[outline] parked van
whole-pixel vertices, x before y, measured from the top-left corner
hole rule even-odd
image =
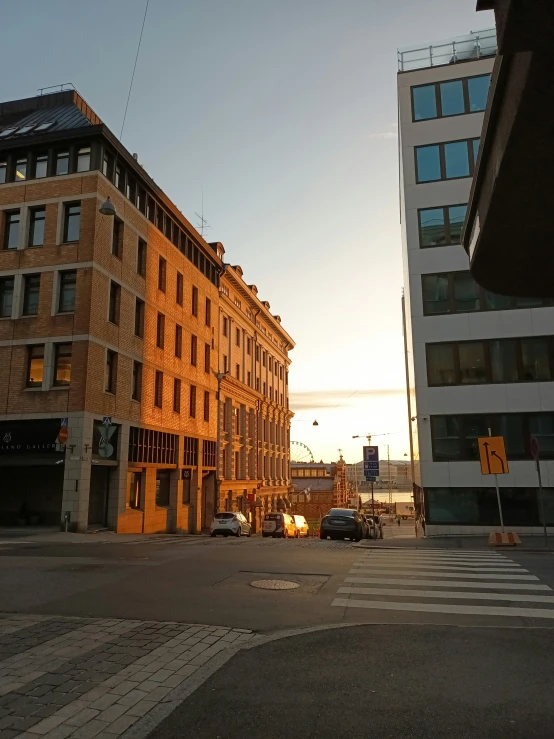
[[[303,536],[307,537],[309,534],[309,528],[308,523],[304,516],[298,515],[293,516],[296,527],[296,534],[297,538]]]
[[[278,512],[265,514],[262,530],[262,537],[283,537],[285,538],[296,536],[296,525],[293,518],[289,515],[285,513],[279,513]]]

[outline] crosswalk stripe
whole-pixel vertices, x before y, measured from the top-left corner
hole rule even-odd
[[[514,607],[482,606],[477,605],[471,606],[440,604],[375,601],[335,598],[331,605],[339,607],[381,610],[411,611],[418,612],[463,614],[472,615],[484,615],[518,617],[554,619],[554,609],[541,609]]]
[[[351,586],[339,588],[337,592],[341,594],[382,595],[427,598],[435,598],[475,600],[492,600],[522,602],[554,603],[554,596],[548,596],[528,594],[498,593],[462,592],[438,590],[434,591],[428,590],[413,590],[397,588],[368,588]]]
[[[381,562],[376,565],[380,568],[398,568],[400,567],[412,569],[423,569],[460,571],[465,572],[502,572],[507,573],[528,572],[528,570],[516,565],[508,568],[490,567],[477,567],[473,565],[458,566],[456,565],[438,565],[426,563],[417,564],[403,563],[399,565],[386,562]],[[364,563],[355,563],[355,566],[361,569],[373,569],[372,565]]]
[[[459,557],[494,558],[503,558],[505,555],[498,552],[459,550],[459,551],[439,549],[415,549],[397,548],[393,549],[381,546],[369,547],[369,551],[366,549],[368,556],[378,553],[386,554],[392,556],[396,555],[411,556],[425,556],[434,555],[438,556]]]
[[[552,590],[548,585],[542,584],[515,583],[503,582],[470,582],[458,581],[454,582],[450,581],[409,578],[361,577],[347,577],[344,582],[353,583],[371,584],[410,585],[423,585],[429,587],[445,587],[450,588],[454,585],[458,588],[470,588],[491,589],[496,590],[500,589],[521,590]]]
[[[393,561],[429,561],[449,563],[450,562],[473,563],[477,565],[506,565],[513,564],[513,561],[507,558],[483,559],[460,557],[436,557],[431,555],[423,557],[413,557],[406,555],[395,555],[393,557],[378,553],[359,557],[366,561],[388,560]]]
[[[489,579],[493,578],[499,580],[503,579],[508,580],[531,580],[536,581],[540,579],[533,575],[497,574],[482,574],[470,572],[448,572],[418,571],[417,573],[403,570],[399,567],[381,570],[374,568],[369,569],[370,574],[402,574],[410,577],[414,575],[432,577],[441,577],[479,579]],[[349,574],[366,574],[357,569],[349,570]]]

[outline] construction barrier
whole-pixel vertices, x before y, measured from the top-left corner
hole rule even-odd
[[[503,533],[490,533],[488,542],[490,546],[514,546],[522,544],[517,533],[511,532],[507,532]]]

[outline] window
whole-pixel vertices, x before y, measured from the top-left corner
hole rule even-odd
[[[192,315],[194,316],[198,316],[198,288],[194,286],[192,288],[192,303],[191,307]]]
[[[538,444],[540,457],[551,459],[554,457],[554,414],[547,413],[541,414],[533,414],[529,416],[529,434],[536,437]]]
[[[176,280],[176,303],[181,306],[183,305],[183,299],[184,281],[183,274],[177,271]]]
[[[110,282],[109,305],[108,320],[112,323],[118,326],[120,317],[120,311],[121,289],[120,285],[112,281]]]
[[[163,350],[165,345],[165,315],[161,313],[157,313],[156,336],[156,346]]]
[[[170,505],[170,474],[169,470],[156,470],[156,485],[155,494],[156,506],[162,507],[166,507]]]
[[[279,377],[281,381],[283,378],[283,368],[281,365],[279,368]]]
[[[162,409],[163,401],[163,372],[157,370],[155,371],[154,394],[154,406]]]
[[[5,159],[1,159],[0,162],[0,184],[2,184],[6,183],[7,177],[7,162]]]
[[[123,237],[123,222],[118,218],[114,215],[113,223],[111,253],[119,259],[123,258],[122,257]]]
[[[428,315],[443,314],[451,312],[449,290],[450,292],[449,274],[443,274],[441,275],[422,275],[423,295],[423,305],[424,315]]]
[[[427,344],[426,350],[428,386],[457,385],[455,357],[454,354],[454,345],[449,343],[439,343],[437,344]]]
[[[24,275],[24,285],[23,308],[22,314],[25,316],[38,315],[40,284],[40,274],[33,274],[31,275]]]
[[[478,140],[464,140],[452,142],[415,147],[416,166],[416,182],[422,183],[440,180],[468,177],[473,174],[475,159],[475,145],[478,150]]]
[[[209,374],[211,367],[211,348],[209,343],[205,343],[204,362],[204,371]]]
[[[173,411],[176,413],[180,413],[181,407],[181,380],[177,378],[174,378],[173,399]]]
[[[190,386],[189,407],[189,414],[191,418],[196,418],[196,386],[192,385]]]
[[[55,175],[63,175],[68,174],[69,170],[69,151],[63,150],[65,151],[58,151],[56,154],[56,160]]]
[[[72,343],[56,343],[54,346],[54,375],[53,382],[54,386],[67,386],[70,384],[71,374],[72,352]]]
[[[223,367],[223,371],[224,373],[228,372],[228,359],[227,355],[223,355],[222,357]]]
[[[143,364],[135,360],[133,361],[132,380],[132,391],[131,396],[133,400],[140,402],[142,395],[142,374]]]
[[[190,358],[190,362],[192,366],[197,366],[197,338],[195,335],[191,335]]]
[[[35,169],[34,176],[36,179],[43,178],[47,177],[48,159],[48,154],[37,154],[35,161]]]
[[[228,335],[228,321],[227,317],[224,316],[223,319],[223,326],[222,333],[223,331],[223,336],[227,337]]]
[[[480,76],[447,81],[439,83],[412,87],[412,108],[414,121],[427,120],[434,118],[452,116],[481,111],[485,110],[490,80],[490,74]]]
[[[115,393],[117,377],[117,353],[108,349],[106,352],[105,384],[105,392],[114,394]]]
[[[249,370],[247,373],[247,385],[251,387],[251,373]]]
[[[27,179],[27,157],[17,158],[16,164],[15,177],[15,181],[21,181]]]
[[[550,362],[551,347],[547,338],[529,338],[521,340],[523,380],[532,381],[546,381],[551,379]]]
[[[140,338],[144,338],[144,326],[145,308],[145,302],[136,296],[135,303],[134,335]]]
[[[258,362],[260,361],[260,350],[259,346],[256,346],[255,349],[255,361]]]
[[[496,383],[518,382],[517,343],[515,340],[507,339],[509,340],[494,340],[489,342],[489,347],[491,370],[491,382]]]
[[[206,298],[205,305],[205,325],[207,326],[211,326],[211,300],[208,298]]]
[[[235,469],[234,470],[236,479],[240,479],[240,453],[235,451],[234,456],[234,465]]]
[[[14,286],[14,277],[4,277],[0,279],[0,318],[10,318],[12,314]]]
[[[14,211],[6,211],[4,215],[5,230],[4,231],[4,249],[17,249],[19,244],[20,222],[20,210]]]
[[[460,371],[460,384],[478,384],[487,382],[487,373],[485,355],[485,347],[483,342],[463,342],[458,347]]]
[[[472,277],[469,272],[454,272],[453,276],[454,304],[455,312],[468,312],[480,310],[480,292],[479,287]]]
[[[418,210],[419,223],[420,243],[420,248],[426,248],[460,243],[462,229],[467,208],[467,205],[461,205]]]
[[[163,292],[167,291],[166,290],[167,262],[163,257],[159,257],[158,280],[158,289]]]
[[[241,329],[237,328],[236,329],[235,341],[236,345],[240,347],[240,338],[241,340],[240,330]]]
[[[78,151],[77,156],[77,172],[82,172],[90,170],[90,166],[91,150],[90,146],[85,147],[81,147]]]
[[[263,367],[266,367],[267,365],[267,354],[264,350],[262,353],[262,363]]]
[[[147,276],[146,275],[147,244],[144,240],[139,237],[137,244],[137,273],[143,277]]]
[[[236,377],[236,379],[240,380],[240,366],[237,362],[235,369]]]
[[[28,361],[27,370],[26,387],[42,387],[44,368],[44,345],[39,345],[37,346],[30,346],[28,349]]]
[[[175,355],[178,359],[182,359],[182,341],[183,331],[182,326],[176,323],[175,332]]]
[[[68,270],[59,272],[59,289],[58,312],[73,312],[75,309],[77,270]]]
[[[130,472],[129,483],[129,506],[133,509],[139,509],[141,505],[142,491],[142,472]]]
[[[29,234],[28,241],[28,246],[31,247],[42,246],[44,242],[45,218],[46,211],[45,207],[31,208],[30,211]]]
[[[246,350],[248,355],[251,355],[252,351],[252,342],[251,338],[247,337],[246,346]]]
[[[78,242],[80,233],[80,222],[81,208],[80,203],[66,203],[64,207],[64,220],[63,239],[64,243]]]
[[[485,111],[490,83],[490,75],[483,75],[476,77],[468,78],[467,82],[469,102],[469,112]]]
[[[209,391],[204,391],[204,421],[209,422],[210,416],[210,395]]]
[[[260,390],[260,378],[256,378],[255,383],[255,388],[258,393]]]

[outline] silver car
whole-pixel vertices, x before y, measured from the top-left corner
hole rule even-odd
[[[252,527],[246,518],[242,513],[221,512],[215,514],[210,527],[210,534],[213,538],[219,534],[226,536],[232,535],[238,537],[245,535],[250,538]]]

